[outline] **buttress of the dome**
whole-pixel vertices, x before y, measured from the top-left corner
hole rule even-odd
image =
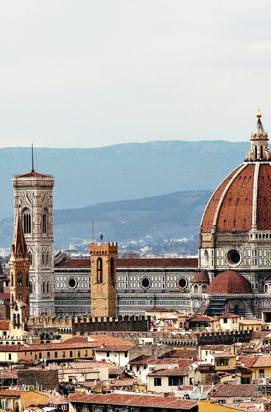
[[[245,160],[248,161],[270,161],[271,157],[268,146],[268,134],[265,130],[263,126],[261,121],[262,113],[258,110],[257,117],[257,122],[255,130],[251,133],[250,141],[251,143],[250,151],[248,152]]]

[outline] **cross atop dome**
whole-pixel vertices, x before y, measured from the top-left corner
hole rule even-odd
[[[268,134],[265,130],[261,122],[262,114],[259,108],[258,110],[257,117],[257,121],[255,130],[251,133],[250,142],[251,142],[251,146],[250,150],[247,155],[245,160],[248,161],[268,161],[271,159],[271,155],[269,151],[268,144]]]

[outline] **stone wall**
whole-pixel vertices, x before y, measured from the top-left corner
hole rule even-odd
[[[59,387],[58,372],[57,370],[44,370],[28,369],[26,370],[18,370],[18,384],[20,388],[23,385],[30,386],[34,389],[45,390],[58,390]]]

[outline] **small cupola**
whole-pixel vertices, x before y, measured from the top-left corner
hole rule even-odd
[[[263,126],[261,120],[262,114],[259,109],[257,115],[257,122],[255,130],[251,133],[250,141],[251,143],[251,147],[246,157],[246,161],[269,161],[271,157],[268,146],[268,134],[265,130]]]

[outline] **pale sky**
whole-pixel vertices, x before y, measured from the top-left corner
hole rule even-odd
[[[33,141],[36,146],[61,147],[92,147],[123,143],[156,140],[201,140],[209,139],[246,140],[255,125],[257,108],[262,108],[264,128],[271,130],[271,0],[42,0],[1,0],[0,8],[0,146],[29,146]]]

